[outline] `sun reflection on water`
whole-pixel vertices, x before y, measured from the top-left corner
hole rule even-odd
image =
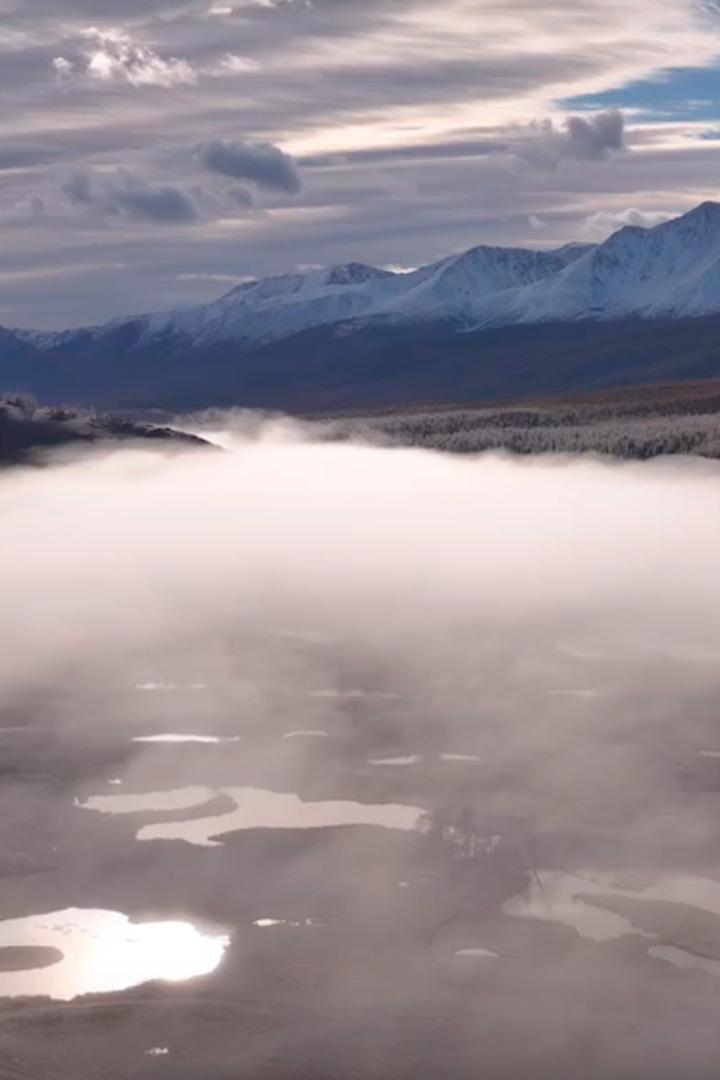
[[[0,973],[0,996],[48,996],[57,1000],[70,1000],[81,994],[118,991],[152,980],[180,981],[210,973],[218,966],[229,943],[229,936],[222,934],[203,934],[190,923],[178,921],[134,923],[124,914],[112,911],[72,909],[0,922],[0,946],[54,947],[62,951],[63,959],[51,967]]]

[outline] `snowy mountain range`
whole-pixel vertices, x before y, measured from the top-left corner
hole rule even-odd
[[[319,388],[318,402],[334,399],[323,392],[328,369],[346,362],[340,381],[355,385],[367,377],[368,357],[392,354],[406,367],[407,350],[424,357],[428,341],[456,356],[470,348],[481,366],[484,352],[497,353],[498,333],[504,329],[506,344],[536,351],[538,334],[530,338],[520,328],[543,326],[540,338],[550,346],[555,338],[567,342],[569,325],[590,324],[577,331],[582,339],[608,337],[597,324],[617,321],[677,323],[720,315],[720,204],[705,203],[681,217],[649,229],[625,227],[600,245],[574,244],[548,251],[480,246],[404,274],[356,263],[244,282],[215,301],[183,309],[116,320],[100,326],[58,333],[0,330],[0,385],[15,374],[15,385],[26,385],[50,398],[91,399],[94,394],[104,401],[212,403],[216,400],[258,401],[257,389],[268,377],[278,393],[259,393],[262,404],[286,404],[288,386],[297,400],[313,400],[313,385]],[[654,340],[658,335],[650,328],[645,335]],[[635,325],[630,336],[643,336]]]

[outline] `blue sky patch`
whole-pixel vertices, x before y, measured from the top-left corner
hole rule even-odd
[[[701,70],[684,68],[671,72],[663,79],[639,82],[603,93],[566,99],[561,104],[570,111],[614,108],[639,110],[649,117],[715,121],[720,120],[720,66]]]

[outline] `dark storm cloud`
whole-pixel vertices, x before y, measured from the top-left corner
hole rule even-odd
[[[259,186],[296,195],[301,189],[302,185],[295,163],[292,158],[277,147],[267,143],[231,142],[216,140],[199,146],[196,151],[197,158],[208,171],[228,178],[253,182]]]
[[[569,153],[575,158],[592,160],[605,157],[610,152],[622,150],[624,146],[624,117],[618,109],[597,114],[593,117],[572,116],[568,119],[566,141]]]
[[[108,191],[105,203],[121,214],[134,220],[153,222],[161,224],[185,224],[195,222],[198,218],[198,213],[193,202],[187,194],[175,187],[168,185],[153,188],[138,180],[129,180]]]
[[[520,137],[508,148],[514,153],[532,163],[542,167],[553,168],[566,158],[581,161],[601,161],[626,148],[624,118],[620,110],[609,110],[588,116],[571,116],[566,120],[564,129],[558,129],[551,121],[535,125],[527,137]]]
[[[132,220],[168,224],[186,224],[196,222],[199,216],[196,206],[190,196],[179,188],[171,185],[150,185],[142,179],[123,171],[110,180],[105,180],[99,187],[95,178],[88,173],[77,172],[64,183],[62,190],[68,201],[76,207],[93,207],[103,214],[113,216],[117,215]]]

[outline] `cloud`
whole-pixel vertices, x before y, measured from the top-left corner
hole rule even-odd
[[[613,212],[607,212],[601,211],[589,216],[584,224],[584,231],[593,236],[606,236],[610,233],[624,227],[631,227],[650,228],[668,221],[677,216],[677,214],[664,211],[650,210],[643,210],[633,207],[624,210]]]
[[[67,78],[72,74],[75,68],[75,64],[64,57],[60,56],[52,59],[52,67],[60,78]]]
[[[243,208],[251,208],[254,204],[254,200],[252,190],[239,186],[228,189],[227,194],[231,201],[237,206]]]
[[[604,158],[610,153],[624,149],[624,119],[620,110],[609,110],[590,117],[572,116],[567,120],[565,143],[568,155],[584,160],[595,160]]]
[[[197,146],[196,154],[202,165],[211,173],[239,180],[249,181],[259,186],[293,195],[301,190],[302,184],[296,165],[292,157],[270,143],[256,143],[240,141],[230,142],[216,140]]]
[[[259,62],[248,57],[232,53],[226,53],[217,63],[205,69],[206,73],[216,77],[257,72],[261,67]]]
[[[674,126],[661,118],[642,132],[632,101],[662,75],[668,89],[677,76],[683,100],[709,96],[691,84],[693,71],[714,64],[720,52],[718,26],[695,0],[606,0],[452,0],[434,5],[421,0],[326,0],[292,11],[233,0],[33,0],[1,2],[4,26],[0,83],[4,106],[3,148],[0,158],[0,262],[8,267],[72,255],[80,222],[50,212],[30,254],[24,234],[1,209],[15,206],[32,189],[53,206],[57,182],[41,160],[61,162],[66,170],[131,166],[150,182],[162,154],[188,157],[185,148],[234,138],[273,144],[292,157],[306,183],[292,221],[275,206],[261,218],[234,211],[224,189],[234,183],[254,188],[248,178],[206,181],[202,198],[183,182],[206,224],[190,238],[179,228],[159,251],[153,230],[105,230],[108,242],[139,270],[121,289],[114,280],[104,296],[98,285],[14,292],[4,321],[66,326],[177,300],[166,284],[177,266],[193,266],[198,243],[204,265],[262,275],[280,271],[302,260],[419,264],[477,242],[527,245],[581,239],[584,220],[595,212],[635,206],[684,208],[712,195],[720,154],[688,124]],[[623,152],[606,148],[608,132],[564,126],[567,113],[589,122],[593,114],[567,101],[622,100],[623,87],[628,101],[622,168],[607,167]],[[78,36],[81,27],[119,28],[126,49]],[[87,75],[89,51],[111,54],[101,77]],[[213,224],[224,208],[238,229]],[[208,8],[233,7],[235,15],[207,17]],[[550,137],[530,120],[551,116]],[[530,214],[548,223],[542,234],[530,228]],[[21,175],[14,162],[15,150],[27,150]],[[54,57],[70,65],[66,75],[52,66]],[[180,172],[164,178],[179,184]]]
[[[507,149],[513,154],[541,167],[554,168],[565,159],[584,161],[600,161],[625,149],[625,124],[623,115],[619,110],[613,109],[587,116],[575,115],[569,116],[562,127],[557,126],[551,119],[532,125],[529,134],[510,140]]]
[[[192,66],[185,60],[172,57],[166,59],[150,48],[134,41],[126,32],[118,29],[102,30],[94,26],[81,31],[81,37],[89,43],[80,49],[80,60],[74,62],[61,56],[54,59],[51,64],[60,76],[66,77],[76,73],[89,79],[101,82],[126,82],[135,87],[151,86],[167,88],[196,83],[197,74]]]
[[[36,194],[31,194],[19,204],[19,209],[31,217],[38,217],[43,215],[47,209],[45,200],[40,196]]]
[[[183,224],[192,223],[198,220],[198,212],[191,198],[179,188],[169,185],[150,187],[141,180],[128,178],[119,185],[111,189],[106,197],[109,206],[124,216],[133,220],[154,222],[161,224]]]
[[[225,52],[216,60],[201,66],[195,66],[186,59],[171,57],[165,58],[151,48],[136,41],[125,30],[91,27],[82,31],[80,36],[88,45],[79,47],[76,59],[72,60],[64,56],[56,56],[51,62],[51,66],[62,82],[75,77],[102,82],[125,82],[137,88],[148,86],[167,88],[196,84],[201,75],[217,78],[257,72],[261,66],[257,60],[232,52]]]
[[[63,193],[70,202],[78,206],[92,204],[93,200],[93,195],[91,187],[91,182],[89,174],[85,172],[76,172],[63,184],[61,189]]]
[[[175,274],[175,279],[179,281],[205,281],[225,283],[230,283],[236,285],[255,279],[244,276],[235,276],[228,274],[209,272],[187,272]]]
[[[199,215],[195,204],[187,193],[172,185],[152,185],[124,170],[120,170],[113,178],[104,180],[98,187],[97,178],[87,173],[76,173],[64,184],[62,190],[69,202],[78,207],[93,207],[105,215],[122,217],[130,220],[152,222],[159,224],[185,224],[197,222]]]

